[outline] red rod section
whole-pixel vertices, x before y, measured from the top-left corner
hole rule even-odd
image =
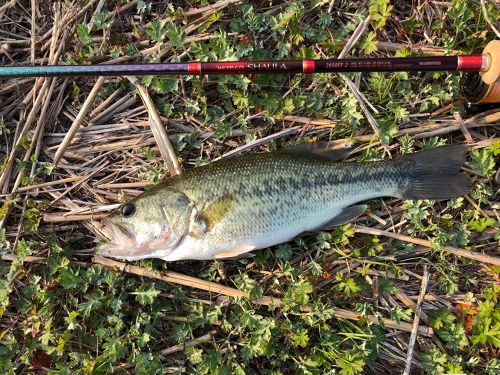
[[[479,71],[486,70],[488,63],[486,56],[480,55],[471,55],[467,56],[458,56],[458,62],[457,71]]]
[[[484,55],[469,55],[464,56],[419,57],[401,58],[378,58],[356,59],[340,59],[318,60],[246,61],[202,62],[192,62],[188,64],[188,71],[192,74],[237,74],[260,73],[307,73],[353,72],[415,71],[481,71],[484,67]]]

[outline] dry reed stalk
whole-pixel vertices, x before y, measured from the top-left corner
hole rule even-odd
[[[36,83],[30,93],[34,95],[37,91],[36,99],[34,100],[32,108],[28,115],[22,128],[17,134],[15,145],[12,149],[9,155],[5,166],[0,177],[0,187],[6,188],[11,175],[12,169],[14,165],[16,154],[23,140],[35,119],[42,105],[42,102],[48,89],[52,81],[52,79],[41,78],[40,80],[36,80],[36,82],[43,82],[39,91]],[[59,23],[60,7],[55,6],[55,21],[53,28],[55,31],[51,39],[51,48],[49,56],[49,62],[55,64],[58,60],[64,47],[65,41],[69,34],[68,28],[64,31],[61,42],[57,51],[55,50],[56,40],[58,38],[59,34],[58,30],[61,28],[61,24]],[[24,157],[29,157],[33,149],[31,147],[28,154]],[[28,95],[24,102],[28,103],[29,95]],[[70,11],[65,16],[73,14]],[[18,185],[20,179],[19,179],[15,185]],[[42,109],[42,114],[45,113]],[[39,127],[38,132],[41,130]]]
[[[36,0],[31,0],[31,41],[30,56],[31,64],[35,64],[35,59],[36,39],[36,9],[37,3],[36,5]]]
[[[4,84],[0,87],[0,95],[4,95],[16,89],[17,88],[21,87],[30,82],[34,79],[31,78],[26,78],[22,79],[18,79],[13,82]]]
[[[489,219],[490,217],[490,215],[489,215],[483,210],[481,208],[467,193],[464,197],[477,211],[481,213],[481,214],[484,218]]]
[[[153,183],[146,181],[138,181],[140,182],[119,183],[114,183],[102,184],[96,185],[103,189],[119,189],[136,188],[140,188],[153,185],[151,184]]]
[[[462,118],[459,112],[454,112],[454,116],[456,121],[457,121],[458,125],[464,136],[468,144],[472,144],[474,141],[471,135]]]
[[[217,332],[216,330],[213,330],[207,334],[186,342],[186,343],[176,345],[166,349],[161,350],[160,353],[165,356],[170,355],[183,350],[188,347],[196,346],[210,340]]]
[[[227,157],[236,155],[242,152],[269,142],[276,139],[299,132],[300,128],[299,126],[294,126],[296,127],[289,128],[254,141],[248,143],[244,145],[230,151],[221,156],[214,159],[212,161],[216,161]]]
[[[175,175],[181,173],[182,169],[181,168],[174,150],[172,146],[166,130],[151,98],[146,87],[144,87],[136,77],[128,77],[130,81],[136,88],[148,112],[151,130],[160,149],[163,158],[168,168],[171,175]]]
[[[10,174],[12,169],[14,165],[16,155],[20,147],[24,137],[34,121],[36,117],[36,114],[40,108],[44,95],[49,86],[49,80],[45,80],[40,91],[39,91],[36,99],[32,109],[29,114],[23,126],[18,135],[17,140],[15,144],[10,153],[4,168],[0,177],[0,187],[4,187],[8,183],[7,179]]]
[[[376,120],[370,112],[366,106],[365,103],[376,113],[378,112],[376,109],[366,98],[360,91],[357,85],[353,82],[344,74],[340,74],[351,90],[358,101],[361,108],[366,117],[370,124],[376,136],[380,138],[380,129],[378,124]],[[368,15],[363,22],[359,23],[358,25],[340,53],[337,58],[340,59],[344,58],[359,40],[359,39],[368,27],[372,18]]]
[[[93,256],[92,262],[114,269],[118,269],[123,272],[155,279],[162,280],[169,283],[186,286],[203,290],[213,293],[222,294],[226,296],[237,298],[249,298],[249,294],[234,288],[228,287],[212,282],[170,271],[165,271],[161,274],[143,268],[109,259],[98,256]],[[334,315],[337,318],[351,320],[359,320],[363,318],[375,324],[379,323],[379,318],[370,315],[366,316],[357,312],[339,308],[335,308]],[[412,325],[404,322],[399,323],[390,319],[384,318],[380,319],[386,327],[400,330],[408,332],[412,332]],[[271,305],[279,307],[284,305],[280,298],[264,296],[253,300],[252,303],[267,306]],[[424,326],[418,326],[418,333],[428,336],[433,334],[432,328]],[[311,306],[304,306],[304,313],[311,310]]]
[[[402,290],[399,290],[395,292],[394,296],[398,299],[407,307],[411,309],[415,312],[416,312],[418,308],[417,304],[406,295]],[[426,313],[422,311],[421,310],[420,316],[425,323],[428,324],[429,319]]]
[[[381,132],[377,121],[369,111],[365,104],[366,98],[362,95],[360,91],[354,83],[348,77],[343,74],[340,74],[351,90],[358,101],[359,105],[377,137],[380,137]],[[387,151],[387,147],[385,144],[384,147]]]
[[[210,5],[203,7],[191,10],[188,11],[183,13],[183,17],[188,17],[192,16],[209,11],[219,10],[229,5],[241,2],[241,0],[222,0]]]
[[[360,22],[350,37],[345,44],[342,50],[339,54],[337,58],[337,59],[341,59],[345,58],[350,51],[359,40],[365,31],[368,27],[371,21],[371,17],[369,14],[364,20],[363,22]]]
[[[480,0],[481,7],[483,15],[486,21],[490,27],[492,31],[496,34],[497,38],[500,38],[500,32],[498,28],[494,25],[489,16],[488,13],[486,6],[486,0]],[[491,3],[496,4],[497,7],[498,5],[498,1],[494,1]],[[498,18],[497,20],[497,27],[498,25]]]
[[[360,233],[368,234],[372,235],[383,236],[419,245],[429,248],[433,247],[430,241],[390,232],[373,228],[356,225],[355,228],[355,232]],[[485,254],[481,254],[466,250],[457,248],[450,246],[442,246],[441,249],[457,256],[495,265],[500,266],[500,257],[493,256]]]
[[[95,107],[95,109],[87,116],[91,119],[95,118],[97,115],[101,113],[104,109],[109,107],[110,103],[119,96],[123,89],[119,88],[115,90],[115,91],[99,104]]]
[[[45,117],[46,119],[47,109],[51,99],[57,80],[55,79],[49,79],[50,83],[50,86],[44,98],[43,104],[41,110],[32,138],[30,145],[23,158],[23,162],[27,162],[30,158],[41,140],[46,123]],[[24,174],[22,170],[18,174],[13,187],[11,191],[13,193],[17,192],[19,185]],[[34,162],[33,166],[37,164]],[[35,157],[39,156],[35,154]]]
[[[103,110],[94,117],[91,122],[94,124],[100,124],[104,123],[113,117],[116,113],[122,113],[136,103],[136,100],[131,93],[128,93],[107,108]]]
[[[97,79],[97,80],[85,101],[82,106],[78,114],[67,133],[65,137],[58,148],[54,157],[54,164],[56,167],[59,162],[67,147],[68,147],[83,121],[86,116],[90,110],[105,81],[106,77],[102,76]]]
[[[2,17],[4,12],[10,8],[14,7],[18,1],[19,0],[11,0],[0,6],[0,17]]]
[[[17,189],[17,192],[21,193],[24,192],[28,192],[28,191],[46,187],[51,186],[62,184],[69,182],[79,181],[86,177],[83,176],[74,176],[66,178],[65,178],[53,181],[52,181],[36,184],[31,185],[23,187]]]
[[[309,117],[301,116],[285,115],[281,115],[283,116],[279,116],[275,117],[276,120],[281,121],[286,121],[294,123],[301,123],[316,126],[318,126],[335,127],[339,121],[327,119],[314,119]]]
[[[415,315],[407,352],[405,368],[403,372],[404,375],[409,375],[410,373],[412,363],[414,347],[416,339],[418,332],[419,322],[421,314],[421,309],[422,305],[426,292],[428,282],[430,277],[427,265],[424,265],[424,271],[420,291],[418,299],[416,306]]]

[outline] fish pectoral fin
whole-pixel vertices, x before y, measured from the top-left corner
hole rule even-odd
[[[205,222],[206,230],[207,231],[211,230],[215,225],[223,219],[226,214],[232,210],[236,202],[236,193],[232,193],[231,195],[225,196],[214,201],[208,204],[202,211],[199,216],[198,220],[202,220]]]
[[[329,229],[333,227],[342,225],[347,223],[355,219],[363,214],[367,208],[367,205],[355,205],[343,209],[340,214],[339,214],[329,221],[316,229],[321,230]]]
[[[303,143],[287,147],[280,151],[298,155],[310,156],[314,156],[322,159],[327,159],[331,161],[338,161],[346,158],[352,150],[347,148],[337,149],[332,149],[328,144],[328,142],[314,142],[310,143]]]
[[[251,245],[243,245],[222,252],[215,255],[214,254],[214,259],[225,259],[227,260],[233,258],[237,258],[244,254],[249,252],[255,249],[255,246]]]

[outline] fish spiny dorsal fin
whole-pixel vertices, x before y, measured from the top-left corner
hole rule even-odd
[[[236,202],[237,193],[233,193],[231,194],[220,198],[208,204],[201,212],[198,219],[204,220],[206,227],[207,231],[211,230],[218,222],[220,222],[229,211],[232,210]]]
[[[289,146],[279,151],[282,152],[286,152],[286,153],[311,157],[312,156],[322,159],[327,159],[331,161],[337,161],[345,159],[351,151],[351,149],[344,148],[338,149],[333,149],[334,145],[328,142],[314,142],[310,143],[303,143],[295,145]]]

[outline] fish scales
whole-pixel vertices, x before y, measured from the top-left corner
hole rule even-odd
[[[237,193],[236,207],[225,220],[226,225],[222,225],[208,238],[220,238],[221,242],[229,238],[247,238],[256,234],[265,234],[283,229],[288,221],[296,221],[315,213],[319,225],[332,217],[326,213],[335,209],[340,205],[346,205],[391,191],[404,183],[405,174],[402,168],[387,170],[387,162],[372,163],[364,165],[356,163],[334,163],[301,156],[297,157],[283,153],[283,155],[264,154],[236,160],[229,160],[200,171],[196,169],[173,184],[178,190],[182,191],[195,202],[211,201],[219,197]]]
[[[358,202],[377,197],[389,196],[416,199],[423,197],[434,196],[438,199],[466,192],[466,183],[457,173],[464,161],[465,149],[451,146],[446,150],[437,149],[396,158],[392,160],[360,163],[354,162],[335,162],[324,156],[316,153],[274,152],[233,157],[191,170],[169,179],[129,202],[137,212],[128,221],[118,212],[112,215],[113,225],[120,227],[125,234],[115,233],[123,241],[135,234],[135,239],[130,239],[129,246],[139,248],[133,256],[122,250],[116,251],[117,241],[106,251],[105,245],[100,250],[103,255],[114,256],[113,251],[126,259],[141,259],[145,257],[158,257],[169,261],[185,259],[213,259],[220,255],[236,255],[288,241],[304,232],[320,228],[345,213],[350,220],[362,213],[350,206]],[[176,244],[174,249],[162,248],[161,238]]]

